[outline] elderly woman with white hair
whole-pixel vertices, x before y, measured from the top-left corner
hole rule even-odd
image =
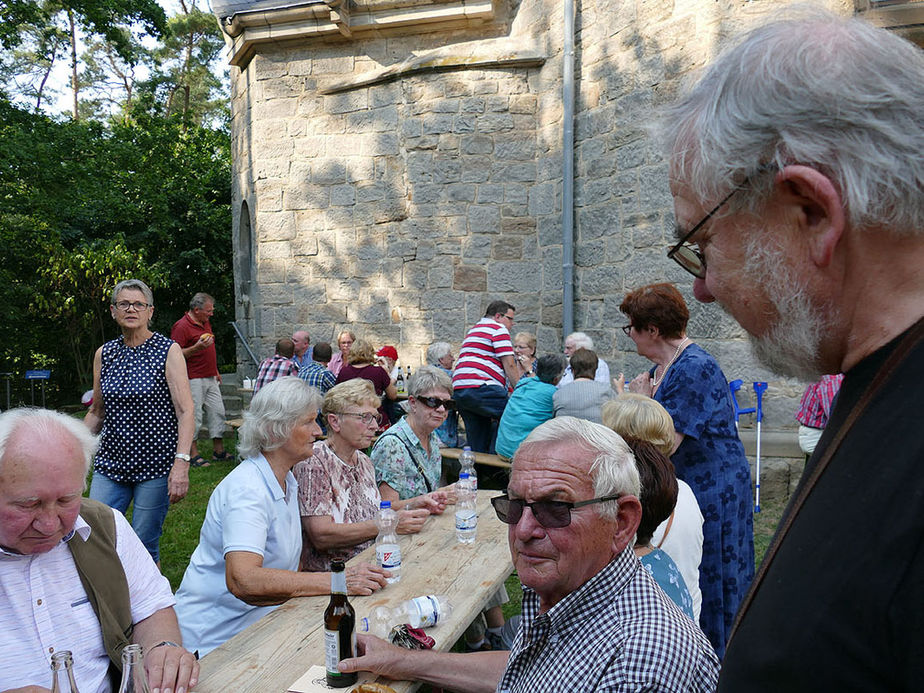
[[[451,346],[448,342],[434,342],[427,348],[426,359],[428,364],[441,370],[451,378],[454,359]],[[458,429],[458,414],[454,411],[449,411],[445,420],[435,431],[440,447],[458,447],[459,442]]]
[[[312,456],[315,438],[321,434],[316,419],[322,399],[319,392],[296,377],[290,375],[269,383],[254,396],[241,428],[239,451],[245,459],[218,484],[209,501],[198,544],[177,593],[177,611],[186,647],[205,655],[291,597],[329,594],[330,574],[298,572],[302,545],[297,482],[291,470],[297,462]],[[386,571],[364,564],[347,567],[347,589],[352,594],[369,594],[385,585]]]
[[[594,343],[591,337],[583,332],[573,332],[566,337],[564,341],[564,354],[569,360],[575,351],[582,348],[592,351],[594,351]],[[610,382],[610,371],[607,363],[601,358],[599,358],[593,380],[609,386],[614,384]],[[560,388],[574,381],[574,376],[570,364],[568,365],[558,385],[559,389]],[[618,378],[622,379],[622,373]]]

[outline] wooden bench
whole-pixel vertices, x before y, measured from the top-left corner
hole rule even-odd
[[[511,469],[511,463],[497,454],[493,454],[474,452],[476,464],[481,464],[489,466],[507,469]],[[454,460],[458,461],[463,450],[459,448],[447,448],[439,449],[444,460]]]

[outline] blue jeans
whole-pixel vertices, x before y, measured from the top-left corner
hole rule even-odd
[[[465,424],[467,441],[474,452],[494,453],[498,423],[506,406],[508,398],[506,387],[485,385],[475,388],[457,389],[453,391],[453,398]]]
[[[151,555],[155,562],[159,561],[159,540],[162,533],[163,525],[169,506],[169,498],[167,490],[167,476],[142,482],[128,483],[117,482],[98,472],[94,472],[89,493],[90,498],[101,502],[123,513],[127,511],[129,504],[133,502],[132,525],[134,531]]]

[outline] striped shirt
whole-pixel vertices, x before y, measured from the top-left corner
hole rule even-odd
[[[505,326],[489,317],[484,317],[468,332],[463,342],[453,373],[452,384],[454,389],[476,388],[485,385],[506,387],[506,377],[501,361],[501,357],[514,355],[509,333]]]
[[[598,573],[543,614],[539,614],[539,597],[533,590],[524,587],[522,623],[512,646],[506,670],[497,689],[499,693],[546,691],[657,691],[712,692],[717,684],[719,662],[710,644],[701,631],[662,591],[628,547]]]
[[[843,374],[821,376],[821,380],[808,386],[804,393],[795,417],[803,425],[822,430],[826,426],[834,400],[839,390],[844,377]]]

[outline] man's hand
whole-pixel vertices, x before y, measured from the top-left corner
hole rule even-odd
[[[182,647],[170,645],[160,645],[146,652],[144,662],[148,682],[152,693],[185,693],[197,684],[199,676],[199,664],[194,655]]]
[[[169,499],[171,503],[176,503],[183,499],[187,494],[189,487],[189,476],[188,478],[189,463],[183,460],[176,458],[169,474],[168,479],[168,489]]]
[[[390,572],[379,567],[373,566],[367,563],[361,563],[356,565],[347,566],[345,570],[348,594],[353,595],[369,595],[387,584],[386,578],[391,576]]]
[[[398,511],[399,520],[396,530],[398,534],[412,534],[420,532],[430,514],[430,510],[423,508],[417,509]]]
[[[192,347],[197,351],[201,351],[207,348],[214,343],[214,335],[210,333],[202,333],[197,341]]]
[[[402,662],[411,655],[410,651],[393,645],[375,636],[357,634],[357,657],[342,660],[338,666],[341,672],[368,671],[393,679],[403,679],[405,675],[401,667]]]

